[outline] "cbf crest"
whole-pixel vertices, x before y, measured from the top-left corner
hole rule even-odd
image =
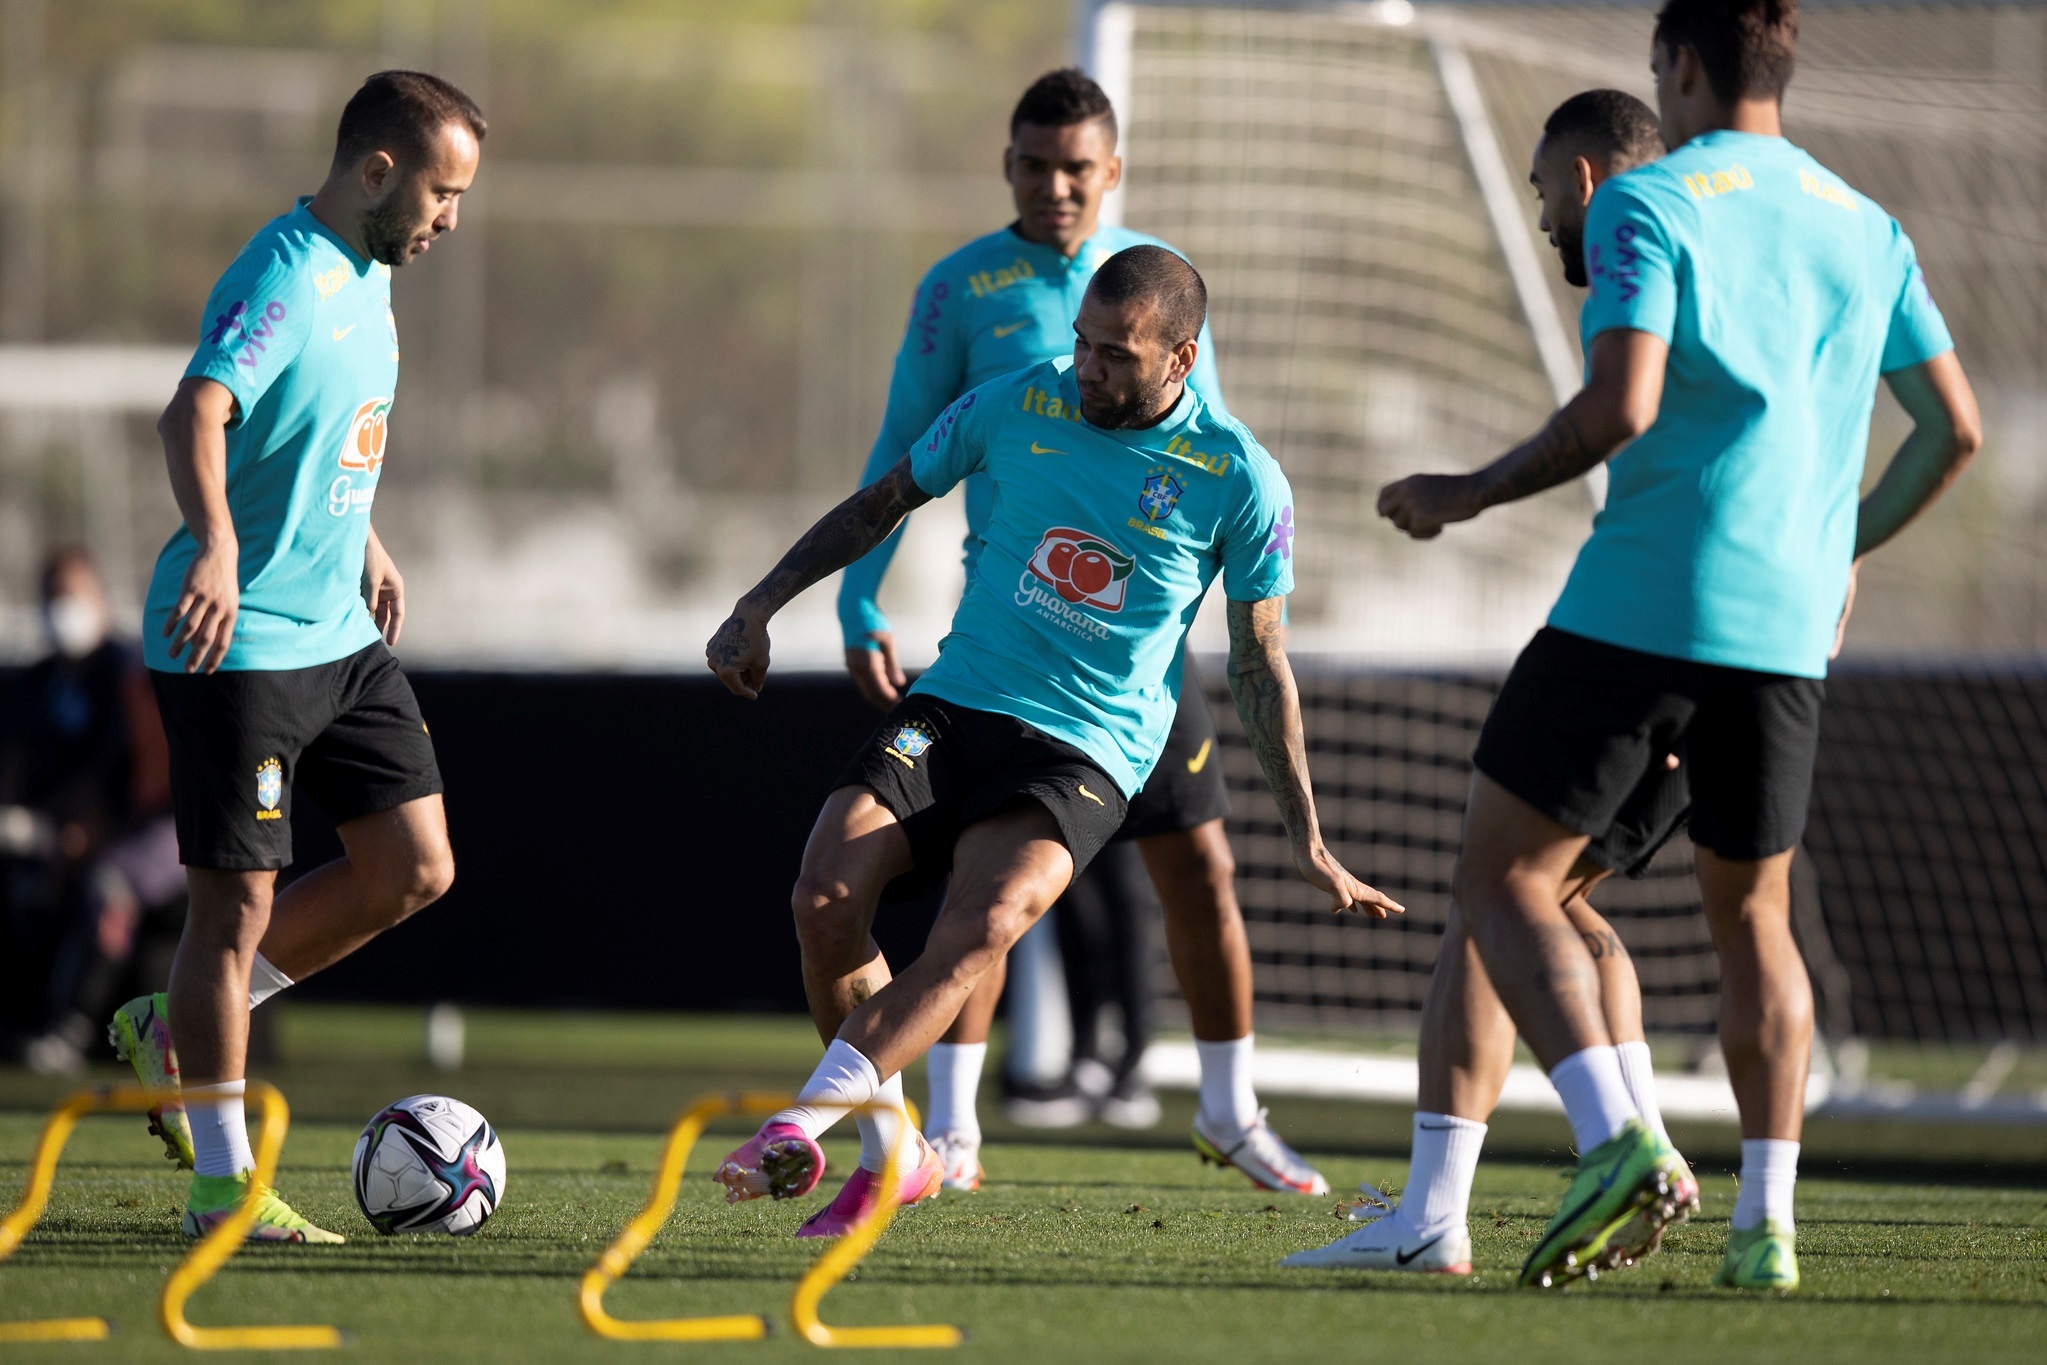
[[[906,723],[899,727],[889,742],[888,752],[911,768],[915,767],[915,759],[923,755],[935,741],[934,737],[922,724]]]
[[[276,812],[282,795],[282,770],[280,760],[274,756],[264,759],[256,770],[255,781],[256,799],[263,812]]]
[[[1180,479],[1164,466],[1154,466],[1145,481],[1139,500],[1140,509],[1148,520],[1159,521],[1171,516],[1185,488]]]

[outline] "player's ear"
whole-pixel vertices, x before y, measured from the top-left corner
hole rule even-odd
[[[1003,176],[1006,182],[1015,185],[1015,148],[1013,142],[1005,147],[1002,160]]]
[[[1588,208],[1601,177],[1591,161],[1583,155],[1574,158],[1572,169],[1574,183],[1581,208]]]
[[[363,160],[359,168],[361,182],[365,192],[374,198],[382,195],[395,169],[395,161],[388,153],[380,150],[368,154]]]
[[[1106,163],[1106,172],[1102,189],[1104,194],[1114,191],[1120,184],[1122,169],[1122,160],[1119,152],[1111,156]]]
[[[1180,343],[1174,348],[1172,364],[1169,371],[1169,382],[1184,382],[1191,374],[1198,356],[1199,344],[1197,339],[1189,339]]]
[[[1679,94],[1688,97],[1696,94],[1700,84],[1705,78],[1702,64],[1697,49],[1687,45],[1679,45],[1673,53],[1675,83]]]

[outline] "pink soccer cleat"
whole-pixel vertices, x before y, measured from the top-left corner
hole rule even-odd
[[[844,1235],[874,1211],[880,1200],[880,1175],[859,1167],[831,1202],[803,1223],[795,1235],[801,1238],[835,1237]],[[897,1201],[900,1206],[909,1206],[939,1194],[946,1172],[944,1161],[922,1136],[913,1132],[917,1154],[916,1163],[905,1176]]]
[[[729,1154],[713,1176],[716,1181],[726,1187],[728,1204],[768,1196],[778,1200],[801,1197],[816,1189],[826,1165],[821,1147],[793,1124],[771,1121],[749,1140]]]

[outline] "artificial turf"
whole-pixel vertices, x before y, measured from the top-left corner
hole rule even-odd
[[[1900,1177],[1890,1165],[1831,1159],[1800,1185],[1800,1253],[1806,1287],[1794,1296],[1739,1295],[1710,1288],[1735,1190],[1724,1162],[1702,1161],[1704,1211],[1645,1266],[1558,1294],[1513,1290],[1511,1275],[1561,1195],[1563,1154],[1545,1160],[1533,1138],[1482,1164],[1471,1223],[1477,1274],[1468,1280],[1278,1270],[1281,1255],[1340,1235],[1334,1199],[1278,1198],[1203,1166],[1165,1130],[1148,1147],[1005,1140],[988,1148],[989,1185],[976,1195],[949,1195],[903,1216],[852,1280],[826,1299],[825,1317],[839,1323],[956,1322],[970,1335],[953,1359],[1220,1362],[1310,1359],[1575,1361],[1620,1355],[1686,1360],[1888,1361],[2037,1359],[2047,1335],[2047,1178],[2025,1164],[1938,1163],[1942,1130],[1921,1130],[1922,1165]],[[670,1022],[641,1046],[580,1056],[574,1027],[538,1028],[528,1048],[476,1036],[471,1070],[433,1078],[433,1087],[479,1102],[500,1125],[511,1169],[502,1211],[473,1239],[376,1237],[353,1207],[345,1171],[359,1117],[426,1079],[377,1041],[376,1016],[334,1016],[351,1023],[320,1065],[286,1032],[285,1060],[271,1071],[299,1104],[278,1185],[303,1213],[352,1237],[346,1247],[249,1247],[191,1305],[196,1322],[332,1322],[350,1332],[346,1358],[501,1361],[711,1358],[764,1362],[812,1354],[784,1325],[789,1289],[817,1248],[788,1236],[823,1194],[793,1204],[724,1205],[707,1174],[737,1129],[713,1132],[695,1152],[676,1217],[608,1303],[619,1316],[760,1312],[779,1328],[770,1341],[681,1347],[598,1342],[583,1331],[572,1308],[577,1277],[644,1199],[661,1140],[654,1124],[620,1126],[617,1108],[592,1114],[591,1089],[554,1080],[586,1070],[640,1078],[608,1086],[629,1116],[672,1113],[694,1085],[788,1082],[787,1063],[816,1046],[783,1026]],[[95,1118],[72,1141],[46,1219],[0,1271],[0,1318],[109,1313],[123,1328],[109,1345],[0,1346],[5,1360],[145,1361],[181,1355],[153,1327],[153,1295],[184,1248],[175,1224],[184,1185],[131,1118]],[[1336,1188],[1401,1180],[1405,1161],[1388,1144],[1309,1144]],[[41,1116],[23,1106],[0,1113],[0,1182],[17,1189]],[[1391,1117],[1335,1105],[1371,1131],[1398,1131]],[[1296,1128],[1332,1132],[1333,1114],[1298,1109]],[[15,1075],[0,1095],[21,1106],[32,1087]],[[827,1149],[841,1172],[854,1154],[843,1142]],[[1530,1115],[1532,1136],[1561,1121]],[[321,1118],[338,1105],[352,1121]]]

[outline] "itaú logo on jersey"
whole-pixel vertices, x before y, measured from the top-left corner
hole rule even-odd
[[[375,476],[384,460],[388,435],[388,416],[393,400],[389,397],[369,399],[360,404],[352,419],[339,456],[339,464],[342,469],[361,471]]]
[[[1099,535],[1067,527],[1057,527],[1046,530],[1028,565],[1031,575],[1051,586],[1061,599],[1112,612],[1121,611],[1135,560]]]

